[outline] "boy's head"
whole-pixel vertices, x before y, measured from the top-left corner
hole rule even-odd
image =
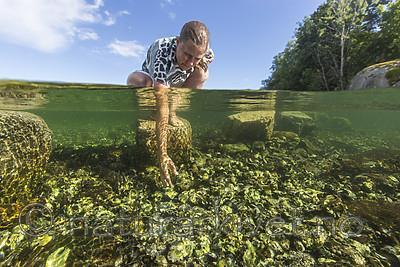
[[[179,65],[183,70],[187,70],[197,65],[203,57],[207,51],[209,43],[209,32],[206,26],[202,22],[196,21],[191,21],[186,23],[183,27],[177,40],[177,48],[176,57]]]

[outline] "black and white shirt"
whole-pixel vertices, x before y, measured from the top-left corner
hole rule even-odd
[[[142,71],[148,73],[152,80],[163,84],[170,87],[180,87],[186,80],[194,70],[194,67],[186,71],[182,70],[179,66],[176,59],[177,37],[169,37],[156,40],[150,47],[147,52],[147,56],[142,66]],[[214,57],[214,52],[209,48],[201,63],[207,65],[213,61]]]

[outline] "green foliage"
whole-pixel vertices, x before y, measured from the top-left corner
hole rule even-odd
[[[295,33],[295,39],[289,42],[285,50],[274,58],[271,69],[272,73],[270,77],[263,81],[264,87],[269,89],[284,90],[342,90],[346,88],[351,78],[362,69],[373,64],[398,58],[400,49],[400,0],[329,0],[317,8],[315,12],[300,23]]]
[[[388,9],[383,13],[382,17],[381,30],[379,33],[378,37],[384,45],[381,47],[383,55],[384,55],[383,59],[388,60],[393,60],[400,57],[400,0],[395,0],[388,5]]]
[[[297,53],[298,49],[295,42],[289,42],[284,52],[281,53],[274,57],[272,71],[273,69],[273,73],[267,85],[271,88],[286,88],[301,89],[301,85],[296,83],[300,78],[301,73],[299,71],[301,70],[300,66],[297,66],[298,61],[295,61],[299,58]],[[289,80],[288,77],[293,77]]]
[[[51,254],[47,259],[46,263],[46,267],[62,267],[67,266],[66,264],[70,251],[70,249],[68,248],[60,247]]]

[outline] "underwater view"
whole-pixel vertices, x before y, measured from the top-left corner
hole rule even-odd
[[[168,153],[177,168],[178,175],[170,175],[174,187],[166,187],[161,180],[156,151],[155,130],[158,105],[152,88],[133,89],[124,86],[48,85],[38,83],[27,85],[9,84],[0,86],[0,266],[400,266],[400,95],[397,89],[371,89],[352,91],[318,92],[256,90],[207,90],[171,89],[167,96],[170,111],[176,113],[175,123],[168,125]]]

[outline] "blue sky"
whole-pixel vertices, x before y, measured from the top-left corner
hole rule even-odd
[[[0,0],[0,78],[53,81],[102,83],[125,84],[127,75],[132,71],[140,68],[148,46],[157,38],[178,35],[183,24],[190,20],[201,20],[208,26],[211,33],[211,46],[215,53],[215,60],[210,66],[210,76],[205,88],[238,89],[256,89],[260,87],[260,81],[268,76],[273,57],[284,49],[287,42],[292,39],[297,23],[317,9],[323,0],[178,0]]]

